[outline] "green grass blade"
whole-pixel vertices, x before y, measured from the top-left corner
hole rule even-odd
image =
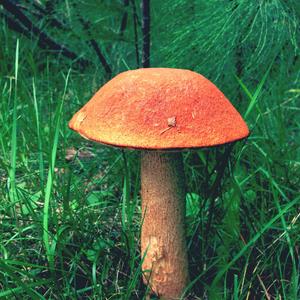
[[[244,112],[244,117],[246,120],[248,116],[251,112],[257,103],[258,99],[258,95],[259,96],[266,81],[271,69],[273,65],[273,60],[272,62],[265,73],[263,77],[259,83],[253,95],[251,93],[244,83],[236,76],[235,77],[245,93],[248,97],[250,100],[250,101],[245,113]]]
[[[9,193],[11,202],[16,202],[17,200],[16,183],[16,166],[17,144],[17,104],[18,106],[17,99],[17,88],[18,80],[19,58],[19,39],[17,39],[15,54],[15,71],[14,78],[15,82],[14,91],[14,95],[13,116],[12,123],[11,144],[11,164],[9,172],[10,185],[10,189]]]
[[[70,69],[66,78],[64,91],[63,96],[61,102],[58,107],[53,142],[47,180],[45,191],[45,199],[43,213],[43,241],[46,251],[47,255],[47,259],[52,270],[54,269],[54,260],[53,253],[51,253],[51,245],[49,235],[49,212],[51,193],[53,185],[54,174],[54,170],[56,159],[56,155],[57,151],[59,134],[60,124],[61,119],[62,115],[63,106],[70,73]]]
[[[37,134],[38,144],[38,153],[39,169],[39,173],[41,182],[41,186],[45,185],[44,184],[44,166],[42,148],[43,150],[42,143],[42,139],[40,129],[40,123],[39,112],[36,95],[36,90],[34,78],[32,82],[33,94],[34,106],[36,125]]]
[[[238,275],[236,274],[234,274],[234,290],[233,292],[234,300],[239,300],[239,296],[238,281]]]

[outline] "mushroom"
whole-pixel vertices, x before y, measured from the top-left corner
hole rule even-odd
[[[141,150],[141,188],[142,210],[141,252],[144,257],[142,265],[144,282],[149,285],[152,291],[164,299],[179,299],[189,281],[188,262],[185,235],[185,183],[182,157],[180,151],[187,149],[192,149],[215,146],[236,141],[249,136],[249,129],[240,115],[220,90],[211,82],[201,75],[189,70],[165,68],[149,68],[127,71],[118,75],[104,85],[73,117],[68,126],[87,139],[111,146]]]

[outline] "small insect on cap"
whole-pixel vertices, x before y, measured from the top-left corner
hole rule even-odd
[[[203,76],[192,71],[179,69],[163,68],[148,68],[128,71],[121,73],[108,82],[93,96],[91,100],[74,115],[69,124],[70,128],[76,131],[87,139],[114,146],[142,149],[170,150],[175,149],[209,147],[240,140],[249,135],[248,127],[238,112],[220,90],[211,82]]]

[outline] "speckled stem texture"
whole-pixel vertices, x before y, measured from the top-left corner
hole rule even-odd
[[[141,156],[141,180],[143,221],[141,239],[141,245],[142,257],[147,250],[142,267],[144,274],[144,282],[150,285],[152,291],[163,299],[179,299],[189,280],[184,221],[185,217],[185,183],[182,158],[180,153],[171,153],[151,151],[143,151]]]

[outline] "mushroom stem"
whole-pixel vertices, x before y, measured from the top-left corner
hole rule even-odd
[[[144,282],[149,285],[154,292],[163,299],[179,299],[183,292],[189,280],[188,269],[188,264],[185,235],[185,182],[182,157],[180,153],[172,152],[143,151],[141,159],[141,184],[143,223],[141,237],[141,246],[142,258],[146,254],[142,266],[144,273]]]

